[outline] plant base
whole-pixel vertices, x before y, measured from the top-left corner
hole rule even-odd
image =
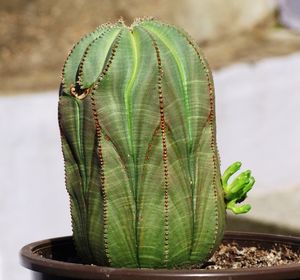
[[[174,279],[178,280],[205,279],[237,279],[241,280],[248,279],[268,279],[272,280],[281,279],[300,279],[300,263],[261,268],[208,270],[200,269],[185,270],[187,269],[176,270],[158,269],[139,269],[113,268],[90,265],[85,265],[78,263],[72,240],[72,237],[62,237],[36,242],[28,245],[22,248],[21,253],[21,257],[22,265],[29,269],[33,270],[32,275],[34,280],[76,280],[80,279],[85,280],[90,279],[129,280],[155,280]],[[284,236],[254,233],[227,232],[224,237],[224,242],[235,242],[242,246],[255,246],[261,248],[267,249],[272,247],[276,244],[289,246],[296,251],[300,251],[300,238]]]

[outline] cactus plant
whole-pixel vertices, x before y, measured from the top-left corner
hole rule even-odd
[[[209,257],[222,239],[224,227],[226,206],[237,213],[248,212],[249,205],[238,207],[234,204],[243,201],[254,182],[249,172],[240,175],[232,184],[228,184],[229,177],[239,169],[240,163],[235,164],[221,177],[216,141],[214,92],[212,76],[208,65],[196,44],[185,32],[173,26],[151,19],[135,20],[131,27],[127,27],[121,20],[115,24],[106,24],[81,39],[72,49],[63,68],[59,102],[59,120],[63,152],[65,163],[66,184],[70,199],[74,241],[78,252],[84,262],[117,267],[133,267],[170,268],[202,262]]]

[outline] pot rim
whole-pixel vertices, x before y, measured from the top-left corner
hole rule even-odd
[[[256,276],[265,277],[261,279],[283,279],[282,276],[288,275],[291,277],[300,277],[300,263],[280,265],[272,267],[256,268],[245,268],[212,270],[198,269],[154,269],[144,268],[140,269],[134,268],[114,268],[102,266],[81,264],[55,260],[43,257],[37,253],[41,248],[45,249],[53,246],[61,246],[70,242],[71,236],[47,239],[31,243],[23,247],[20,252],[21,264],[27,268],[38,272],[67,277],[90,279],[110,279],[114,280],[127,279],[133,279],[134,276],[146,279],[176,279],[178,280],[190,278],[189,279],[204,278],[211,279],[214,277],[221,277],[232,277],[229,279],[255,279],[260,279]],[[287,236],[261,233],[235,232],[225,232],[224,239],[226,240],[245,241],[282,244],[289,245],[300,248],[300,237]],[[287,279],[295,279],[293,278],[284,278]]]

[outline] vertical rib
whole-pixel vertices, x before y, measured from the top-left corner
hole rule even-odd
[[[177,33],[185,39],[189,45],[191,45],[197,55],[205,75],[209,97],[209,112],[207,120],[211,134],[210,149],[212,156],[213,171],[212,176],[212,184],[214,200],[214,212],[215,220],[213,241],[211,246],[208,251],[210,256],[219,237],[219,233],[223,225],[220,225],[219,216],[218,191],[217,189],[218,185],[218,168],[219,164],[217,156],[216,136],[215,129],[215,105],[214,88],[212,76],[211,72],[207,63],[203,55],[196,44],[187,33],[180,29],[168,24],[162,23],[161,24],[177,31]],[[193,209],[196,209],[196,204],[193,199]],[[192,244],[193,244],[196,237],[193,232],[193,239]],[[192,253],[193,246],[191,246],[191,251]]]
[[[178,33],[183,36],[194,49],[198,57],[201,64],[206,77],[208,89],[210,104],[210,109],[207,122],[208,121],[211,132],[211,141],[210,146],[212,154],[213,170],[212,186],[213,188],[215,204],[214,210],[215,214],[215,219],[214,240],[213,244],[209,250],[209,255],[211,254],[214,248],[214,244],[215,244],[218,237],[219,227],[220,227],[219,222],[218,196],[217,189],[217,184],[216,179],[217,181],[218,160],[216,156],[217,154],[215,129],[214,125],[215,119],[215,104],[214,89],[211,72],[205,59],[201,53],[200,55],[200,50],[190,37],[184,32],[177,29]]]
[[[104,246],[105,254],[110,265],[112,263],[111,262],[108,245],[108,216],[107,193],[105,181],[104,163],[102,150],[101,141],[101,126],[98,118],[95,101],[94,98],[94,94],[92,91],[91,97],[91,101],[93,114],[95,125],[97,140],[97,151],[100,167],[100,190],[103,200],[103,223],[104,231],[103,229],[104,235],[103,233],[104,239]]]
[[[162,154],[164,173],[164,261],[166,267],[169,260],[169,193],[168,170],[168,157],[166,139],[166,125],[164,113],[164,106],[162,90],[162,79],[163,73],[160,55],[159,49],[155,40],[152,38],[154,48],[156,53],[158,69],[158,80],[157,87],[159,96],[160,116],[160,127],[162,139]]]
[[[105,174],[103,154],[101,143],[102,137],[102,130],[99,119],[94,94],[99,85],[108,71],[111,65],[117,49],[121,35],[121,33],[119,33],[118,37],[114,45],[111,50],[111,54],[109,59],[98,79],[94,85],[91,91],[90,98],[91,96],[91,102],[96,132],[98,146],[97,151],[100,167],[100,192],[102,196],[103,200],[103,226],[104,248],[106,257],[109,264],[112,263],[109,251],[108,240],[108,209],[107,192],[105,178]]]

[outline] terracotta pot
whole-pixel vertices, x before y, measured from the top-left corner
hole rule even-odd
[[[283,265],[264,268],[216,270],[188,270],[146,269],[136,269],[114,268],[79,264],[76,255],[71,237],[62,237],[36,242],[28,245],[22,248],[21,253],[21,257],[22,265],[32,270],[34,280],[56,280],[87,279],[132,280],[153,280],[174,279],[178,280],[205,279],[238,279],[240,280],[249,279],[253,280],[266,279],[274,280],[279,279],[300,279],[300,264]],[[274,243],[290,245],[294,250],[300,250],[300,238],[266,234],[229,232],[224,235],[224,242],[230,241],[234,241],[243,246],[258,246],[262,248],[270,248]]]

